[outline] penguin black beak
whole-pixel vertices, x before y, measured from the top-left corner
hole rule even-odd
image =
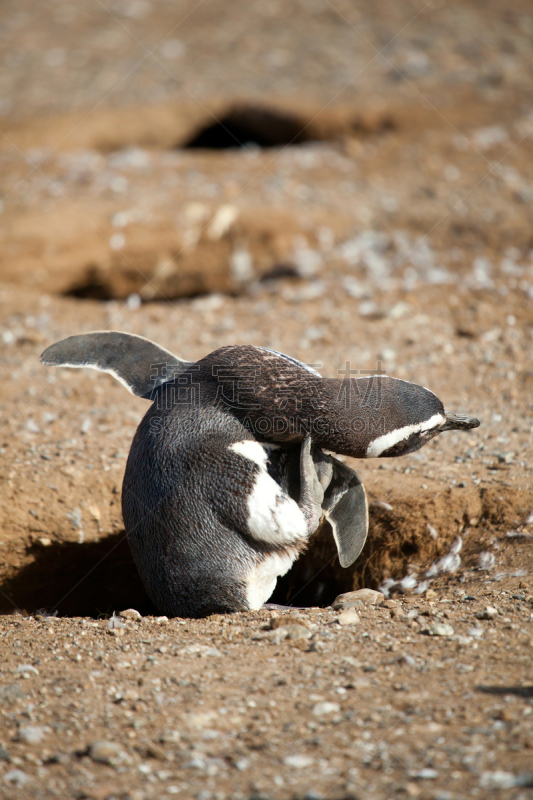
[[[479,427],[480,421],[476,418],[472,416],[459,414],[448,413],[445,415],[446,419],[440,430],[442,431],[453,430],[465,430]]]

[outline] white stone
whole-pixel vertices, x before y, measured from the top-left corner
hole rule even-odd
[[[384,602],[385,597],[382,592],[365,588],[362,589],[344,593],[338,596],[332,604],[334,608],[338,607],[347,606],[351,604],[358,605],[361,603],[365,605],[379,605]]]
[[[340,613],[337,620],[341,626],[348,626],[360,623],[360,618],[354,608],[351,608]]]
[[[431,636],[435,636],[448,637],[454,635],[454,630],[452,626],[446,623],[435,622],[430,626],[428,631]]]
[[[476,614],[476,618],[482,620],[491,620],[497,617],[499,611],[495,607],[491,606],[487,606],[484,610]]]
[[[309,766],[313,763],[313,758],[305,755],[295,755],[291,756],[287,756],[284,760],[284,763],[288,766],[292,767],[296,769],[302,769]]]
[[[33,666],[29,664],[25,664],[17,667],[17,672],[24,674],[31,674],[38,675],[39,673],[37,669]]]
[[[315,704],[313,708],[313,714],[316,716],[323,716],[328,714],[337,713],[340,711],[340,706],[337,702],[324,701]]]
[[[19,729],[18,736],[19,741],[29,745],[39,744],[43,739],[47,731],[44,727],[30,726],[24,726]]]
[[[136,610],[132,608],[119,612],[119,616],[126,619],[134,621],[138,621],[142,619],[142,615]]]
[[[513,788],[517,783],[515,775],[505,771],[499,770],[490,772],[489,771],[481,773],[480,782],[480,786],[485,789],[506,789]]]

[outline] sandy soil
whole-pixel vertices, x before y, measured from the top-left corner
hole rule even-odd
[[[172,3],[122,0],[111,5],[19,2],[4,6],[4,65],[0,78],[0,371],[0,549],[0,630],[4,643],[0,675],[0,785],[5,796],[139,800],[177,795],[201,800],[315,798],[458,800],[468,797],[525,799],[532,796],[533,488],[532,432],[533,256],[533,108],[531,98],[533,14],[526,2],[325,3]],[[444,435],[403,459],[350,463],[363,477],[370,499],[371,529],[364,551],[352,569],[341,570],[325,525],[271,599],[297,607],[197,620],[161,620],[144,593],[127,548],[120,513],[120,488],[129,442],[147,405],[107,376],[88,371],[46,370],[37,359],[47,345],[74,332],[108,328],[141,334],[191,360],[229,343],[258,344],[289,353],[334,378],[349,360],[353,369],[374,369],[379,361],[388,373],[432,388],[450,411],[475,414],[482,422],[478,430]],[[339,593],[381,586],[387,597],[376,607],[354,600],[358,621],[331,605]],[[250,146],[231,149],[197,149],[199,135],[221,145],[229,131]],[[291,639],[275,632],[280,621],[300,625]],[[141,619],[111,616],[130,607]]]

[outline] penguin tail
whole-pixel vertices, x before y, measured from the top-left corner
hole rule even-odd
[[[153,391],[189,368],[192,363],[179,358],[164,348],[141,336],[122,332],[108,331],[97,331],[68,337],[48,347],[40,356],[40,362],[47,366],[79,368],[88,367],[111,374],[133,394],[150,400]]]

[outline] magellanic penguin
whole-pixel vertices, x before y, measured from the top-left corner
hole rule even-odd
[[[317,529],[323,513],[330,522],[342,567],[351,566],[362,550],[369,526],[365,491],[356,473],[322,449],[357,458],[400,456],[416,450],[442,431],[478,427],[477,418],[445,413],[441,400],[427,388],[383,375],[359,376],[338,380],[322,378],[318,372],[295,359],[272,350],[248,345],[223,347],[192,364],[138,335],[103,331],[72,336],[47,348],[40,358],[44,365],[94,368],[112,374],[133,393],[152,402],[136,432],[127,461],[122,494],[122,510],[130,547],[144,586],[158,610],[170,616],[202,617],[210,614],[260,608],[272,594],[278,577],[286,573]]]

